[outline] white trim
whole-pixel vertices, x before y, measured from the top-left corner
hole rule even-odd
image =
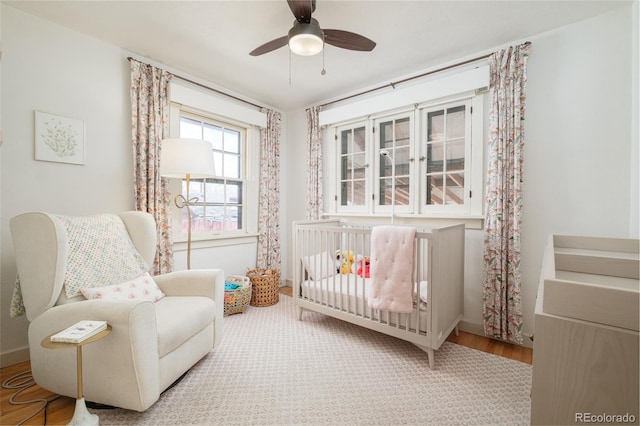
[[[253,108],[246,107],[237,103],[226,100],[221,97],[208,94],[190,87],[189,83],[178,80],[170,82],[170,100],[174,102],[205,111],[217,112],[218,111],[224,111],[224,115],[234,120],[264,128],[266,128],[267,122],[267,116],[265,112],[258,111]]]
[[[449,96],[454,94],[487,87],[489,83],[489,65],[484,65],[473,69],[407,86],[387,93],[335,107],[319,113],[319,119],[320,125],[327,125],[342,122],[380,112],[387,111],[413,104],[425,102]]]

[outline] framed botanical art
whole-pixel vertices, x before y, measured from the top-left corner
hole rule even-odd
[[[37,111],[35,111],[35,160],[85,165],[85,129],[83,120],[76,119],[59,116]]]

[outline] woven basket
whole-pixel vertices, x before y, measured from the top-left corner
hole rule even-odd
[[[266,274],[267,270],[262,268],[258,268],[247,271],[247,275],[251,281],[253,289],[250,304],[253,306],[261,307],[275,305],[279,300],[279,289],[280,275],[279,270],[271,269],[271,274]]]
[[[245,312],[251,299],[252,291],[252,287],[251,282],[248,277],[234,275],[226,278],[226,282],[243,285],[235,290],[224,291],[224,316]]]

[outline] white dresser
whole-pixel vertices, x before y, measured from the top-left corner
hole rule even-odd
[[[640,422],[639,403],[639,374],[640,284],[639,241],[627,239],[577,237],[552,235],[545,251],[535,310],[531,424],[558,425],[596,423],[636,423]]]

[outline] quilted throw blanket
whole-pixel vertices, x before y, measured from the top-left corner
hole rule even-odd
[[[141,255],[137,251],[120,217],[114,214],[101,214],[89,216],[56,216],[62,223],[66,230],[68,238],[68,255],[66,265],[64,288],[65,293],[68,298],[80,295],[82,288],[98,287],[118,284],[133,279],[149,269]],[[16,316],[24,313],[19,280],[17,280],[14,291],[10,314]]]
[[[372,229],[371,238],[371,259],[370,263],[371,279],[368,302],[372,308],[401,313],[409,313],[413,311],[413,268],[415,228],[403,226],[377,226]]]

